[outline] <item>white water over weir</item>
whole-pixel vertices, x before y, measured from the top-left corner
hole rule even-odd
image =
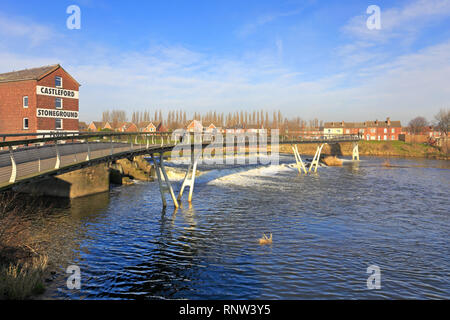
[[[167,206],[165,194],[170,194],[174,207],[178,207],[185,188],[189,188],[188,202],[192,202],[198,162],[203,161],[213,164],[234,164],[235,160],[239,161],[239,154],[248,150],[250,163],[278,163],[278,144],[291,144],[294,152],[298,171],[306,173],[317,172],[322,149],[325,144],[349,142],[353,143],[353,160],[359,160],[358,146],[359,136],[349,136],[323,137],[319,139],[303,139],[297,140],[279,139],[278,130],[273,130],[269,140],[266,134],[239,134],[227,135],[225,139],[220,135],[202,134],[177,131],[173,133],[162,132],[144,133],[77,133],[25,134],[0,135],[0,170],[0,191],[9,189],[14,186],[73,171],[101,163],[109,163],[122,158],[132,158],[139,155],[151,155],[160,187],[163,206]],[[173,159],[183,155],[190,154],[190,161],[178,197],[174,192],[166,171],[163,154],[170,151]],[[319,144],[307,172],[305,162],[301,158],[298,145],[312,143]],[[271,151],[269,156],[268,145]]]

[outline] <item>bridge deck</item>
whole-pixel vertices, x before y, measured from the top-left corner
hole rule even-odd
[[[0,191],[6,190],[16,185],[40,179],[47,176],[56,175],[75,170],[100,163],[128,157],[151,153],[157,153],[170,151],[174,145],[169,145],[162,147],[159,145],[150,145],[148,149],[146,145],[135,145],[131,148],[130,144],[118,143],[114,143],[113,155],[111,152],[111,143],[100,143],[94,144],[90,142],[90,159],[86,160],[88,154],[87,145],[78,143],[62,145],[57,146],[60,150],[60,167],[56,169],[56,151],[54,146],[32,147],[18,149],[14,151],[14,155],[17,166],[17,180],[13,183],[9,182],[12,171],[12,164],[9,151],[0,151]]]
[[[174,144],[166,144],[164,147],[159,144],[143,145],[118,142],[103,142],[99,141],[86,143],[87,139],[83,142],[63,143],[58,145],[60,164],[57,169],[57,150],[54,144],[47,144],[40,146],[30,146],[24,147],[23,145],[29,143],[35,143],[40,141],[48,142],[55,141],[55,138],[38,138],[34,139],[4,142],[0,142],[0,147],[7,147],[18,146],[18,148],[13,150],[13,155],[16,166],[16,176],[14,182],[9,182],[13,171],[13,164],[10,151],[6,150],[0,151],[0,191],[8,189],[15,185],[40,179],[47,176],[60,174],[99,163],[137,155],[157,153],[170,151],[174,148]],[[278,144],[312,144],[352,142],[360,140],[355,137],[342,137],[344,138],[326,139],[294,140],[277,141]],[[202,145],[203,148],[209,145],[205,139]],[[237,146],[239,142],[237,138],[232,145]],[[250,143],[247,139],[244,144],[248,147]],[[269,139],[267,145],[273,144]],[[87,161],[88,151],[90,156]],[[63,140],[62,137],[57,140]]]

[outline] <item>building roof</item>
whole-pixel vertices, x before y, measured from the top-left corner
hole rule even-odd
[[[95,125],[95,127],[100,128],[98,127],[103,128],[103,126],[107,123],[103,122],[97,121],[93,121],[90,123]]]
[[[88,126],[85,122],[79,121],[78,126],[79,130],[82,131],[86,131],[88,127]]]
[[[326,122],[324,125],[325,128],[354,128],[375,127],[401,127],[401,122],[399,121],[390,121],[389,118],[384,121],[380,121],[376,120],[376,121],[354,122],[346,122],[342,121],[338,122]]]
[[[138,124],[138,128],[145,128],[149,126],[151,123],[156,129],[155,123],[154,125],[152,121],[143,121]]]
[[[52,72],[60,68],[64,70],[59,64],[50,65],[34,68],[21,70],[10,72],[0,74],[0,83],[7,82],[12,82],[30,80],[39,80],[43,78]],[[80,85],[76,80],[71,77],[69,73],[65,72],[79,85]]]
[[[366,121],[365,124],[366,127],[401,127],[401,122],[399,121],[390,121],[390,124],[387,123],[387,121]]]

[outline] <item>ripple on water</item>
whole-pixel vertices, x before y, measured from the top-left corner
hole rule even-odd
[[[72,202],[71,208],[61,209],[55,224],[68,226],[55,231],[55,246],[60,242],[59,253],[61,269],[46,295],[53,298],[140,299],[239,299],[414,298],[449,299],[450,286],[447,274],[450,268],[449,247],[449,170],[437,161],[391,160],[391,164],[400,166],[387,170],[381,167],[382,159],[369,158],[358,164],[346,161],[343,167],[319,168],[319,174],[298,175],[295,169],[284,164],[293,162],[293,158],[282,158],[281,165],[209,169],[197,179],[192,208],[184,200],[183,207],[175,211],[171,208],[162,209],[157,183],[145,183],[113,189],[107,197],[92,197]],[[76,263],[81,267],[83,285],[80,291],[65,290],[65,266]],[[373,264],[380,266],[382,277],[382,290],[366,290],[367,267]],[[260,246],[257,240],[264,234],[273,233],[273,245]],[[173,185],[178,190],[179,182]]]

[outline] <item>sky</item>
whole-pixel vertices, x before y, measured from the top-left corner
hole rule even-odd
[[[118,109],[132,111],[161,109],[165,111],[183,109],[191,116],[194,112],[252,110],[281,111],[287,117],[299,116],[306,120],[317,118],[326,121],[360,121],[390,118],[405,124],[415,116],[424,116],[430,121],[441,108],[450,108],[450,0],[367,1],[280,0],[276,1],[256,0],[108,1],[104,0],[54,1],[34,1],[0,0],[0,73],[59,63],[80,83],[80,121],[100,120],[103,110]],[[81,29],[67,29],[66,22],[70,15],[66,11],[69,5],[77,5],[81,12]],[[366,22],[372,14],[366,12],[370,4],[380,7],[380,29],[369,29]]]

